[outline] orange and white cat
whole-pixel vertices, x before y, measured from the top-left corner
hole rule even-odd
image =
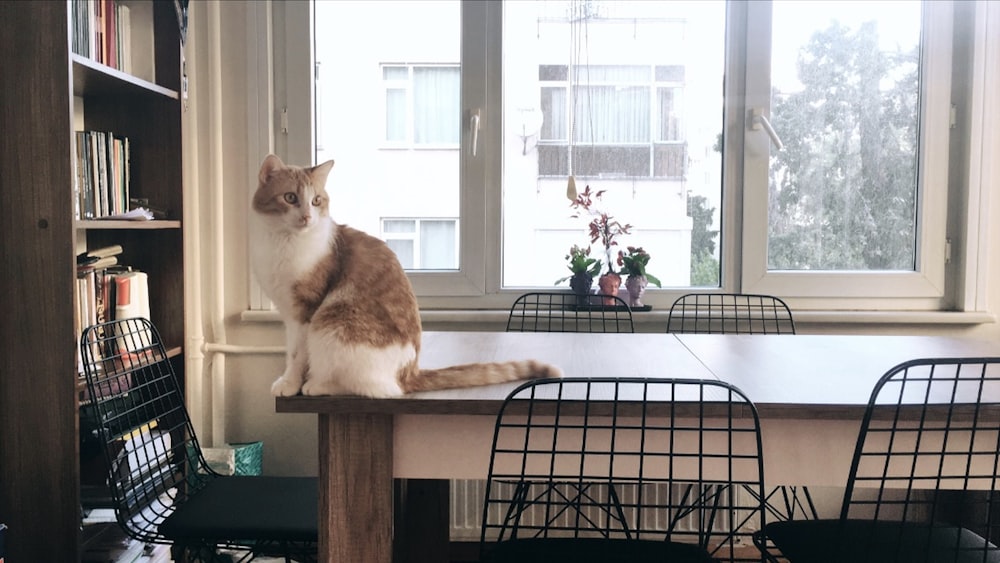
[[[533,360],[469,364],[439,369],[420,369],[418,365],[422,330],[417,302],[408,279],[396,257],[383,241],[331,219],[325,185],[334,161],[307,168],[286,165],[276,156],[268,155],[262,163],[250,215],[251,258],[258,282],[277,308],[286,325],[287,347],[285,372],[271,385],[274,396],[307,395],[359,395],[375,397],[391,397],[417,391],[476,386],[540,377],[558,377],[561,373],[556,367]]]

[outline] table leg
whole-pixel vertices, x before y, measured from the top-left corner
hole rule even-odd
[[[391,415],[361,414],[320,414],[318,432],[319,454],[319,561],[327,563],[392,563],[393,492],[392,470],[393,456],[393,420]]]

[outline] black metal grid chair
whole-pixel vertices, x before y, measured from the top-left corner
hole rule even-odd
[[[674,302],[668,315],[667,332],[677,333],[728,334],[795,334],[795,327],[793,317],[786,303],[778,297],[755,294],[709,293],[692,293],[681,296]]]
[[[531,563],[643,561],[700,562],[740,560],[739,545],[750,545],[750,529],[712,533],[752,515],[758,527],[763,525],[761,439],[755,406],[737,389],[719,381],[628,378],[564,378],[526,382],[509,394],[497,418],[484,505],[480,561]],[[758,495],[727,495],[734,483],[758,490]],[[761,560],[755,549],[750,560]]]
[[[506,330],[510,332],[578,332],[601,333],[634,333],[632,312],[627,303],[619,297],[595,294],[581,295],[559,292],[529,292],[518,297],[511,307]]]
[[[90,402],[81,407],[103,448],[109,473],[108,481],[118,522],[129,537],[147,543],[173,544],[175,552],[193,560],[214,560],[216,549],[222,547],[246,552],[243,561],[261,554],[284,555],[287,560],[314,561],[318,539],[318,487],[316,478],[256,476],[222,476],[211,469],[204,458],[188,414],[174,369],[155,327],[147,319],[135,318],[94,325],[84,330],[80,346]]]
[[[668,315],[667,332],[695,334],[795,334],[794,318],[787,304],[778,297],[755,294],[699,294],[693,293],[684,295],[675,300]],[[807,487],[783,485],[768,490],[765,497],[765,508],[774,519],[785,520],[808,518],[818,519],[817,510]]]
[[[771,523],[754,540],[771,561],[778,561],[775,550],[790,562],[929,563],[1000,562],[1000,455],[1000,358],[915,359],[894,367],[881,378],[873,390],[861,426],[839,519]]]

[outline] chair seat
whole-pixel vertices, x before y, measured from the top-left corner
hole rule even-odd
[[[318,480],[311,477],[223,476],[210,481],[205,488],[194,495],[181,505],[160,524],[158,531],[171,540],[201,540],[207,538],[223,540],[237,538],[248,541],[265,540],[308,542],[318,542]]]
[[[687,563],[713,563],[717,561],[696,545],[664,541],[593,538],[531,538],[504,541],[497,543],[489,552],[485,561],[492,563],[634,563],[656,562]]]
[[[1000,563],[1000,549],[968,529],[953,526],[885,521],[828,519],[830,520],[788,521],[769,523],[765,529],[765,535],[791,563],[841,563],[846,561],[880,563],[900,562],[913,563]]]

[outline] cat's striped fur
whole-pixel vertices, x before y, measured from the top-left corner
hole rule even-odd
[[[477,386],[529,378],[560,376],[556,367],[533,360],[470,364],[440,369],[420,369],[418,364],[422,329],[416,298],[408,279],[395,256],[384,242],[357,229],[335,223],[329,216],[329,199],[325,186],[334,161],[307,168],[285,165],[277,156],[269,155],[262,163],[250,214],[251,258],[258,281],[283,317],[287,334],[286,371],[272,384],[272,393],[277,396],[350,394],[387,398],[417,391]]]

